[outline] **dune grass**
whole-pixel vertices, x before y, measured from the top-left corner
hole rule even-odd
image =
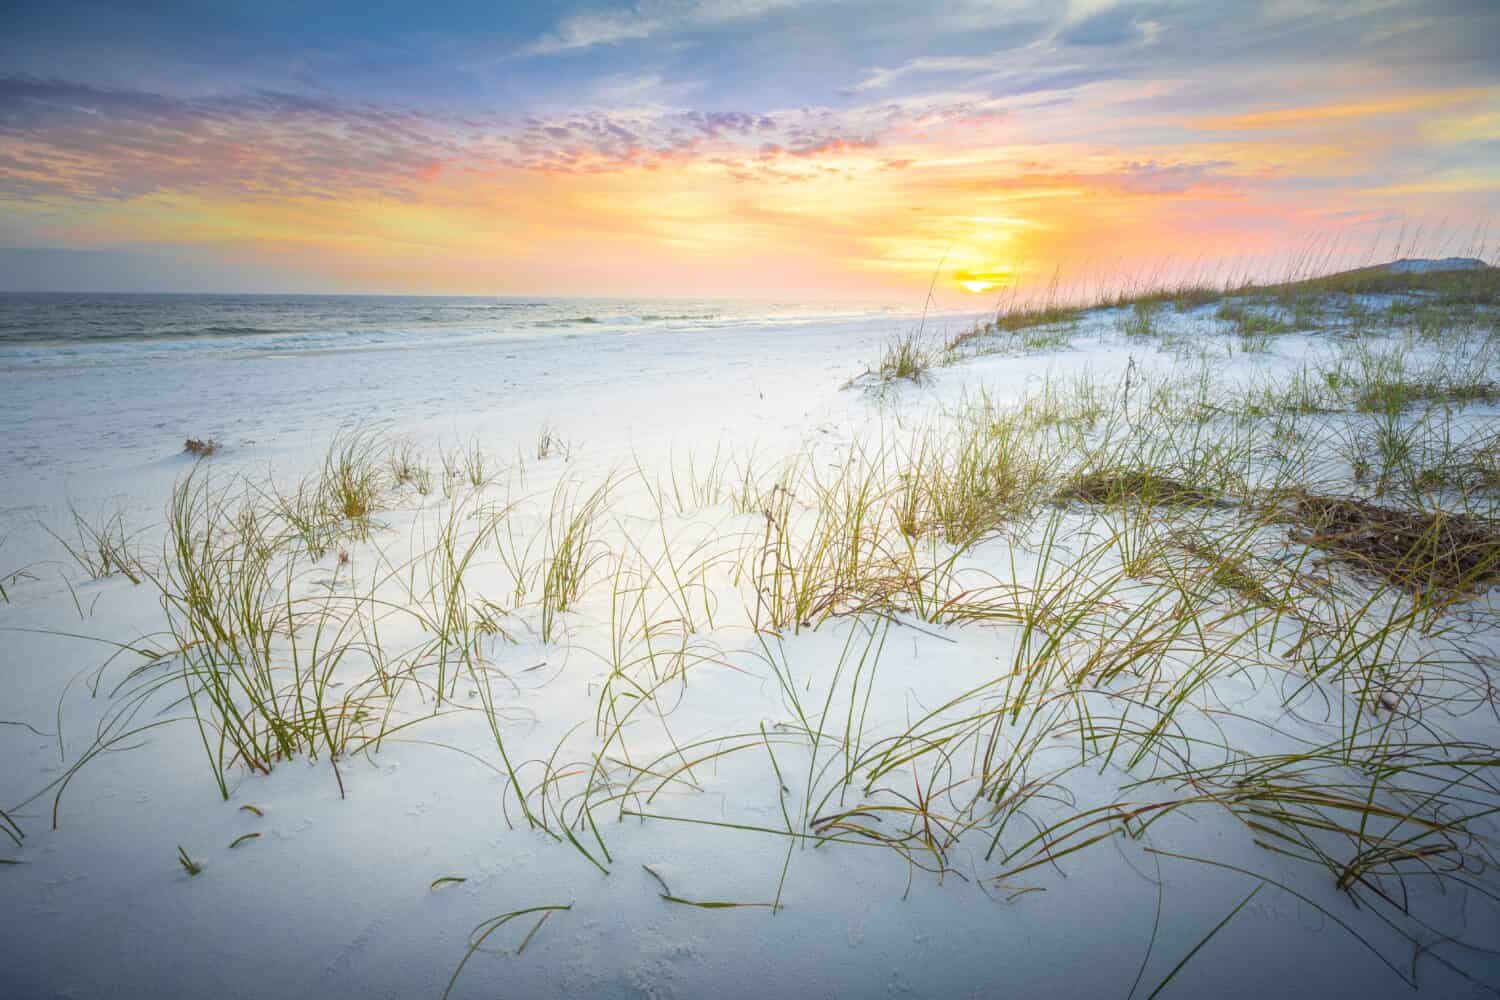
[[[44,530],[61,546],[74,564],[85,573],[88,579],[99,580],[118,574],[125,576],[132,584],[140,584],[144,571],[139,554],[136,550],[135,535],[126,529],[123,512],[104,513],[93,519],[87,518],[73,505],[68,510],[72,528],[71,538],[44,525]]]
[[[13,567],[0,574],[0,603],[9,604],[11,599],[11,593],[9,589],[22,581],[35,578],[34,574],[26,566]],[[0,536],[0,551],[5,547],[8,536]]]
[[[203,872],[203,864],[189,856],[183,847],[179,845],[177,848],[177,860],[179,865],[189,877],[195,877]]]
[[[1087,317],[1113,315],[1113,326],[1128,340],[1167,342],[1174,336],[1165,320],[1169,308],[1178,314],[1213,305],[1214,315],[1245,353],[1265,353],[1277,335],[1298,331],[1324,331],[1337,327],[1356,335],[1376,329],[1406,330],[1419,339],[1437,342],[1452,333],[1494,332],[1500,322],[1500,267],[1450,271],[1392,271],[1383,266],[1365,266],[1350,270],[1334,270],[1335,248],[1314,244],[1285,261],[1285,279],[1270,282],[1226,271],[1168,280],[1159,272],[1119,276],[1063,290],[1060,271],[1038,286],[1015,285],[1002,297],[992,317],[954,335],[939,345],[921,336],[920,329],[888,340],[879,362],[866,370],[884,382],[906,379],[918,382],[933,370],[980,354],[1015,351],[1055,350],[1067,345]],[[1376,295],[1392,300],[1378,316],[1365,302]],[[1415,245],[1398,237],[1397,248]],[[1193,338],[1194,347],[1204,349],[1202,338]]]
[[[387,456],[388,468],[391,481],[398,487],[409,486],[422,496],[430,495],[433,485],[431,471],[415,443],[408,440],[403,440],[392,444]]]
[[[938,361],[938,354],[924,338],[920,330],[913,330],[887,341],[878,364],[872,371],[884,382],[903,380],[920,382]]]

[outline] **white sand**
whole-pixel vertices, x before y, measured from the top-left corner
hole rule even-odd
[[[0,996],[439,997],[463,954],[468,932],[489,917],[532,906],[561,905],[517,956],[533,917],[499,930],[458,979],[455,996],[1126,996],[1160,924],[1136,995],[1145,996],[1257,883],[1243,874],[1148,853],[1147,846],[1236,865],[1292,885],[1306,900],[1268,885],[1171,982],[1175,996],[1399,996],[1412,990],[1322,906],[1433,997],[1485,992],[1397,935],[1380,912],[1356,907],[1323,870],[1257,848],[1245,827],[1221,810],[1199,808],[1159,823],[1141,842],[1118,836],[997,887],[984,833],[963,840],[945,877],[911,869],[891,850],[847,844],[793,850],[780,909],[701,909],[665,902],[647,864],[682,898],[769,902],[788,854],[782,837],[681,823],[598,816],[611,858],[607,876],[570,846],[524,828],[479,712],[430,719],[370,754],[340,762],[344,798],[327,760],[281,762],[268,777],[234,770],[230,801],[222,803],[192,723],[161,726],[82,767],[63,794],[55,833],[48,794],[13,813],[27,837],[0,876]],[[124,641],[162,629],[164,617],[152,586],[82,579],[36,522],[61,526],[65,498],[87,513],[117,504],[154,554],[170,486],[192,466],[178,451],[186,435],[216,437],[224,451],[207,465],[216,479],[271,470],[285,484],[315,469],[333,433],[351,425],[411,438],[425,450],[477,441],[508,474],[488,499],[529,498],[515,516],[524,530],[542,531],[544,503],[562,477],[593,484],[614,468],[625,478],[605,534],[613,552],[659,552],[663,535],[635,469],[663,478],[694,460],[810,452],[832,466],[850,441],[870,441],[954,406],[983,387],[1003,402],[1038,386],[1043,376],[1087,370],[1113,381],[1134,357],[1137,376],[1186,368],[1177,357],[1121,338],[1108,314],[1089,320],[1069,351],[978,358],[885,393],[840,386],[875,358],[897,321],[861,322],[221,360],[199,353],[149,362],[0,371],[0,569],[31,567],[0,609],[0,718],[37,728],[0,726],[0,805],[10,810],[86,753],[130,657],[115,661],[94,698],[87,682],[112,649],[65,633]],[[567,621],[565,641],[541,644],[533,605],[515,614],[516,643],[490,642],[485,655],[514,682],[494,688],[511,756],[542,761],[567,737],[567,759],[585,761],[609,643],[610,585],[602,571]],[[747,627],[744,595],[716,579],[719,612],[691,638],[706,653],[669,713],[671,738],[682,743],[790,722],[792,713]],[[994,676],[1016,651],[1015,628],[893,625],[887,633],[868,709],[870,741]],[[698,791],[674,784],[641,811],[775,828],[808,793],[808,755],[784,749],[785,800],[763,751],[697,767]],[[1496,903],[1483,893],[1413,881],[1413,898],[1428,921],[1436,953],[1488,983],[1500,982],[1500,960],[1467,947],[1500,947]],[[428,545],[446,501],[436,494],[383,511],[373,540],[348,545],[355,580],[366,581]],[[865,626],[841,618],[785,639],[785,658],[809,705],[820,707],[846,641]],[[754,535],[761,521],[721,506],[665,516],[665,533],[677,550]],[[1213,696],[1242,715],[1309,738],[1320,726],[1288,719],[1278,691],[1250,676],[1218,685]],[[1320,338],[1287,334],[1266,354],[1234,354],[1215,366],[1223,376],[1290,372]],[[1111,801],[1136,774],[1115,766],[1072,772],[1064,784],[1082,803]],[[1035,559],[997,537],[980,544],[965,565],[1025,580]],[[1227,723],[1238,745],[1261,753],[1288,741],[1252,721]],[[1444,722],[1445,733],[1497,744],[1492,711]],[[510,584],[498,559],[487,551],[470,586],[501,600]],[[633,727],[632,759],[671,750],[661,723]],[[535,459],[537,436],[549,424],[571,447],[568,458]],[[1181,331],[1222,338],[1206,309],[1167,320]],[[392,620],[380,641],[393,654],[420,641],[415,627]],[[144,707],[135,724],[183,714],[166,696]],[[179,844],[205,868],[191,879],[174,858]],[[1038,759],[1060,767],[1077,748],[1057,746]],[[447,875],[467,880],[433,892],[428,884]],[[1490,871],[1471,878],[1494,892]]]

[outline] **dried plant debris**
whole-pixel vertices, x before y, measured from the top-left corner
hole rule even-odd
[[[189,437],[184,441],[183,452],[200,458],[211,456],[218,452],[220,446],[213,437],[202,439],[195,437]]]
[[[1176,506],[1202,506],[1213,505],[1223,502],[1213,494],[1178,480],[1146,470],[1130,469],[1106,469],[1078,474],[1056,494],[1059,500],[1075,500],[1090,504],[1111,505],[1129,502],[1151,505]]]
[[[1339,560],[1413,592],[1468,591],[1500,581],[1500,526],[1488,519],[1439,511],[1413,511],[1390,508],[1351,498],[1305,495],[1294,501],[1288,513],[1299,532],[1294,540],[1326,550]]]

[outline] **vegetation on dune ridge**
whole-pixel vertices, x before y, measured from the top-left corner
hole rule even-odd
[[[1500,776],[1493,656],[1500,634],[1491,606],[1500,566],[1500,479],[1494,477],[1495,323],[1481,274],[1470,286],[1419,273],[1398,292],[1443,300],[1447,322],[1409,323],[1411,312],[1302,307],[1302,319],[1349,331],[1284,376],[1176,365],[1175,372],[1050,377],[1010,402],[977,391],[920,421],[895,420],[779,458],[747,454],[578,476],[554,431],[506,467],[472,443],[439,455],[441,491],[419,446],[356,432],[337,437],[318,473],[290,488],[194,468],[172,494],[161,554],[148,559],[118,519],[78,520],[78,566],[128,566],[161,599],[161,631],[120,644],[89,685],[111,699],[97,738],[47,789],[56,823],[70,779],[92,759],[168,724],[191,726],[220,795],[294,757],[323,759],[342,792],[346,770],[437,718],[472,722],[484,741],[452,748],[489,766],[502,784],[502,814],[607,873],[635,865],[613,832],[621,820],[766,841],[786,850],[757,896],[677,895],[653,869],[663,905],[777,912],[796,900],[792,857],[804,848],[849,848],[1017,901],[1043,888],[1106,843],[1162,865],[1240,872],[1252,894],[1285,893],[1360,940],[1394,976],[1414,985],[1415,966],[1389,957],[1370,936],[1395,934],[1454,974],[1493,988],[1462,929],[1434,930],[1436,893],[1495,899]],[[906,699],[892,650],[984,637],[997,662],[930,703]],[[527,675],[550,684],[579,680],[589,703],[543,744],[517,695]],[[979,343],[957,338],[933,355],[917,335],[891,344],[888,378],[913,379]],[[514,909],[476,927],[453,982],[482,943],[505,927],[528,929],[520,947],[573,904]],[[762,681],[775,700],[735,719],[701,677]],[[1166,306],[1140,297],[1124,311],[1125,338],[1169,338]],[[583,654],[553,675],[507,659],[520,646]],[[1330,275],[1307,287],[1344,296],[1353,278]],[[1231,310],[1234,339],[1270,335]],[[15,809],[0,814],[0,830],[21,847]],[[1294,301],[1233,305],[1298,310]]]
[[[1492,327],[1500,310],[1500,267],[1447,270],[1392,270],[1392,263],[1318,274],[1316,256],[1295,257],[1286,280],[1271,282],[1225,277],[1164,282],[1155,277],[1115,282],[1110,290],[1064,292],[1057,276],[1039,289],[1011,288],[990,318],[950,334],[924,335],[925,324],[888,342],[880,359],[863,374],[885,384],[901,380],[922,381],[933,369],[984,353],[1032,353],[1066,347],[1086,319],[1114,317],[1113,327],[1125,337],[1166,339],[1169,316],[1214,306],[1214,315],[1245,351],[1264,351],[1272,337],[1286,333],[1331,329],[1355,335],[1379,327],[1420,331],[1434,337],[1447,329],[1481,323]],[[1367,300],[1381,296],[1390,300],[1381,310],[1372,309]]]

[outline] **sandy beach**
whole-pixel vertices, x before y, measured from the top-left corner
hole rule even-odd
[[[1458,598],[1378,575],[1275,507],[1301,496],[1437,497],[1488,518],[1489,486],[1398,486],[1399,467],[1361,468],[1389,411],[1423,455],[1445,441],[1447,461],[1494,445],[1493,312],[1451,303],[1442,334],[1424,335],[1408,321],[1433,291],[1316,295],[1297,320],[1270,295],[1094,309],[1048,319],[896,316],[513,338],[412,351],[311,349],[278,356],[183,345],[135,363],[111,355],[5,369],[6,535],[4,802],[13,827],[3,974],[6,995],[147,994],[169,977],[183,995],[733,995],[977,995],[1036,995],[1064,977],[1082,995],[1170,983],[1184,991],[1467,995],[1494,981],[1489,764],[1497,723],[1487,692],[1497,638],[1486,562]],[[921,349],[925,367],[906,379],[881,366],[905,345]],[[1363,401],[1372,382],[1404,395],[1390,411]],[[208,458],[181,454],[188,433],[215,440]],[[1209,936],[1213,959],[1173,968]],[[71,419],[62,401],[83,396],[99,405]],[[121,567],[97,565],[113,536]]]

